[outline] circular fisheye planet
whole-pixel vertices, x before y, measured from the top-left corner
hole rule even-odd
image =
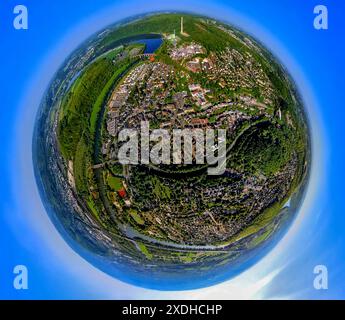
[[[227,24],[207,17],[181,13],[158,13],[133,17],[108,27],[91,37],[69,56],[53,78],[39,108],[33,139],[33,160],[36,178],[43,203],[51,219],[63,237],[73,249],[96,267],[118,279],[139,286],[164,290],[182,290],[209,286],[229,279],[260,260],[279,240],[286,231],[296,215],[303,199],[307,184],[310,165],[310,141],[308,123],[300,96],[292,79],[280,63],[264,46],[247,34]]]

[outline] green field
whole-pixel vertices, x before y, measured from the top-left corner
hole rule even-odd
[[[129,213],[132,218],[133,218],[136,223],[140,225],[144,225],[145,222],[144,221],[137,211],[132,209],[128,211],[130,212]]]
[[[76,83],[67,94],[67,97],[62,106],[58,131],[58,138],[62,154],[67,159],[73,159],[75,155],[75,151],[80,140],[84,136],[85,140],[92,140],[89,118],[93,108],[104,87],[111,78],[115,70],[111,62],[107,59],[103,58],[88,66]]]
[[[123,187],[122,180],[120,178],[109,175],[108,174],[107,180],[107,184],[108,182],[109,187],[116,191],[121,190]]]
[[[147,259],[151,260],[153,257],[152,253],[150,253],[146,246],[142,243],[141,242],[137,242],[137,244],[140,250],[145,256]]]
[[[105,102],[107,96],[110,90],[113,86],[119,75],[125,71],[128,65],[124,65],[115,70],[115,71],[109,80],[105,85],[101,91],[94,104],[92,110],[90,118],[90,133],[93,134],[95,133],[97,120],[102,106]]]

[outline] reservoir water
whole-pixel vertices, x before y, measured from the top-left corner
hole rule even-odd
[[[163,41],[161,37],[157,38],[147,38],[135,41],[133,41],[133,43],[137,43],[144,44],[145,46],[144,54],[145,53],[154,53],[161,45]]]

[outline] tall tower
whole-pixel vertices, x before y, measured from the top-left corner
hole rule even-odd
[[[183,17],[181,17],[181,29],[180,33],[183,34],[184,33],[183,26]]]

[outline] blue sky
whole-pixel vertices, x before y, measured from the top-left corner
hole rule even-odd
[[[344,1],[312,0],[301,1],[285,0],[278,1],[258,0],[198,1],[138,1],[83,0],[37,1],[21,1],[11,0],[0,2],[1,67],[0,78],[1,111],[0,116],[1,153],[0,184],[0,298],[38,299],[81,298],[219,298],[345,298],[345,222],[343,193],[345,153],[343,133],[345,111],[344,104],[344,55],[345,5]],[[42,94],[52,76],[68,53],[72,51],[89,35],[112,22],[134,14],[164,9],[175,9],[191,11],[223,19],[239,26],[259,39],[282,60],[296,81],[306,102],[307,111],[312,123],[314,152],[311,182],[307,197],[296,221],[282,241],[261,261],[234,279],[210,288],[183,292],[159,292],[134,287],[111,278],[96,269],[73,252],[60,237],[45,213],[39,198],[32,172],[31,151],[31,138],[34,117]],[[327,5],[329,12],[329,30],[319,32],[313,28],[313,7],[318,4]],[[13,9],[16,4],[25,4],[29,11],[29,29],[18,31],[12,27]],[[27,265],[29,272],[29,290],[13,290],[13,267],[18,264]],[[320,291],[313,288],[313,267],[318,264],[326,265],[329,272],[329,289]]]

